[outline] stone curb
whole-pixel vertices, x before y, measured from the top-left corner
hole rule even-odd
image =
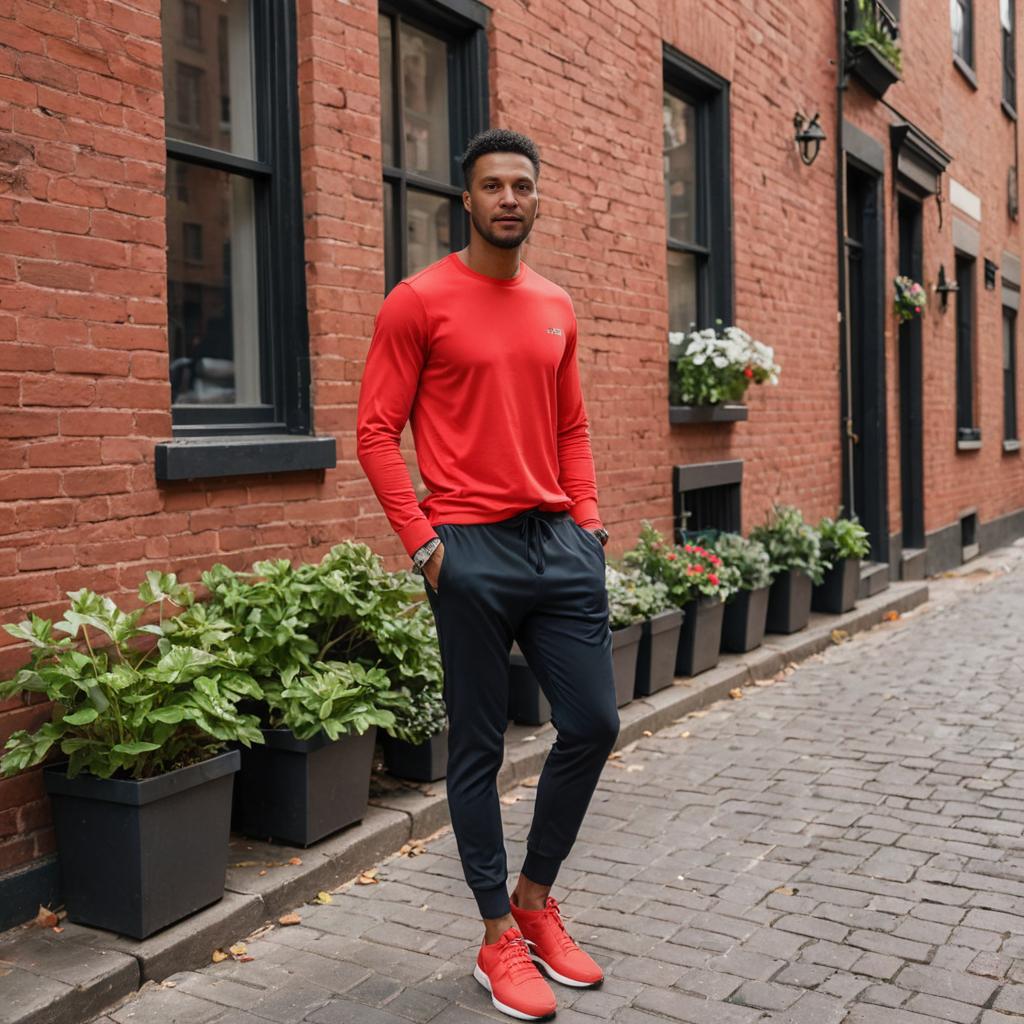
[[[136,991],[142,983],[209,964],[212,949],[226,946],[325,889],[331,889],[386,857],[412,838],[427,836],[450,823],[444,782],[375,798],[361,823],[306,850],[241,839],[232,841],[224,899],[142,942],[70,924],[59,935],[50,931],[15,930],[0,938],[0,1024],[77,1024]],[[807,629],[788,637],[772,636],[769,643],[746,655],[724,656],[717,667],[692,679],[677,679],[673,686],[621,708],[618,748],[668,725],[682,716],[728,696],[729,691],[772,676],[791,663],[801,661],[832,646],[834,629],[853,635],[879,624],[888,612],[906,612],[928,601],[927,583],[893,583],[890,588],[861,602],[853,612],[838,616],[813,614]],[[498,778],[499,792],[506,792],[540,771],[555,732],[551,724],[540,727],[510,726],[506,736],[505,760]]]

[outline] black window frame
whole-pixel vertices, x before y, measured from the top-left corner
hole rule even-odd
[[[1011,0],[1009,5],[1010,25],[1008,29],[1002,25],[1001,8],[1000,6],[1000,29],[1002,60],[1002,92],[1001,105],[1004,111],[1012,118],[1016,118],[1017,105],[1016,92],[1017,80],[1016,69],[1017,65],[1016,56],[1016,25],[1017,21],[1016,6],[1016,0]]]
[[[465,246],[469,238],[468,218],[461,212],[462,178],[460,159],[470,138],[489,126],[488,53],[486,33],[491,11],[483,4],[473,0],[380,0],[378,15],[392,19],[393,137],[397,146],[395,164],[383,165],[383,196],[388,188],[394,189],[392,236],[384,238],[386,293],[408,275],[408,188],[434,195],[448,197],[451,210],[451,250],[455,251]],[[446,45],[449,101],[450,171],[451,183],[445,183],[408,171],[404,166],[404,139],[402,129],[401,23],[442,39]]]
[[[251,405],[171,405],[173,441],[156,444],[155,458],[156,479],[165,480],[327,468],[336,465],[334,437],[312,438],[312,421],[299,126],[297,20],[294,0],[250,4],[252,46],[256,156],[249,158],[174,138],[174,122],[167,125],[166,160],[243,175],[254,185],[261,402]]]
[[[1009,366],[1003,359],[1003,437],[1005,450],[1015,450],[1019,448],[1019,423],[1018,412],[1019,398],[1018,383],[1017,330],[1018,310],[1011,306],[1003,304],[1001,323],[1003,335],[1003,351],[1006,352],[1006,333],[1008,320],[1010,334],[1009,343]]]
[[[697,126],[697,173],[698,241],[694,243],[673,239],[666,222],[666,250],[698,255],[697,329],[713,326],[716,318],[731,325],[733,310],[732,199],[730,136],[730,82],[668,45],[663,45],[663,89],[695,107]]]
[[[974,7],[973,0],[955,0],[963,15],[963,52],[956,49],[954,39],[953,57],[954,63],[976,89],[977,83],[975,68]]]
[[[977,257],[957,250],[955,260],[957,289],[956,296],[956,382],[956,437],[959,445],[973,445],[980,441],[980,431],[976,424],[975,395],[975,368],[977,283],[978,265]]]

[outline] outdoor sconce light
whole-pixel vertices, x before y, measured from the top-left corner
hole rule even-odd
[[[808,122],[802,114],[798,112],[795,116],[793,122],[796,129],[795,141],[796,141],[802,162],[809,166],[814,162],[819,152],[821,144],[827,137],[824,131],[818,122],[820,114],[816,112]]]
[[[940,298],[942,311],[946,312],[949,294],[960,291],[957,281],[947,282],[944,265],[940,265],[938,276],[938,281],[935,287],[935,291],[939,294]]]

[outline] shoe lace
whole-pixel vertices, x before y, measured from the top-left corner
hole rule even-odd
[[[551,918],[556,924],[559,930],[558,935],[558,940],[563,952],[578,949],[577,945],[568,933],[563,922],[557,902],[554,898],[549,896],[546,901],[545,908]]]
[[[527,942],[520,934],[516,933],[508,936],[501,951],[501,960],[506,969],[511,980],[515,981],[527,974],[535,973],[536,969],[531,958]]]

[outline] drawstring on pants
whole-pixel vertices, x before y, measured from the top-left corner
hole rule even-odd
[[[536,557],[532,560],[535,569],[539,574],[543,574],[545,570],[544,543],[544,534],[549,540],[554,535],[550,525],[545,516],[550,515],[531,509],[521,515],[519,529],[520,536],[526,540],[526,559],[531,562],[531,548]]]

